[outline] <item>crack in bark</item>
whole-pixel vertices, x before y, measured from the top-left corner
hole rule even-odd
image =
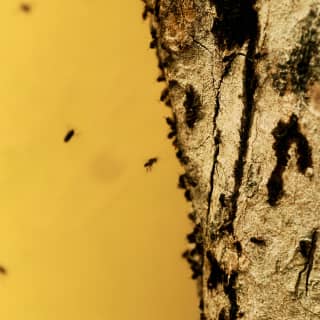
[[[215,106],[213,118],[213,132],[215,132],[216,131],[217,123],[217,119],[220,109],[220,92],[221,86],[225,77],[229,74],[231,67],[232,64],[236,56],[236,54],[234,54],[227,57],[226,61],[225,58],[222,60],[228,62],[224,69],[219,82],[215,99]],[[214,189],[214,177],[217,160],[219,153],[219,145],[221,141],[220,134],[221,136],[221,132],[222,131],[218,130],[215,136],[214,137],[214,144],[216,147],[213,157],[213,164],[210,176],[210,189],[208,195],[207,224],[209,219],[213,191]]]
[[[210,214],[210,210],[212,198],[214,187],[214,179],[215,169],[218,161],[217,160],[219,154],[220,148],[219,146],[221,141],[220,140],[220,130],[218,130],[217,133],[214,138],[215,151],[213,157],[213,163],[211,172],[210,177],[210,189],[208,195],[208,201],[207,220],[207,226]]]
[[[301,253],[304,257],[306,260],[304,267],[299,273],[295,288],[295,292],[297,296],[298,292],[299,286],[301,280],[302,274],[306,272],[306,276],[305,289],[307,295],[309,283],[309,279],[312,269],[313,265],[314,255],[316,247],[317,237],[317,230],[314,230],[312,234],[311,242],[310,246],[307,251],[303,250],[302,249]],[[300,247],[302,247],[302,243],[304,243],[305,242],[300,242]]]

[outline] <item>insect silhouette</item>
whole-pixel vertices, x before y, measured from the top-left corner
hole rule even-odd
[[[20,7],[21,11],[25,12],[26,13],[32,12],[31,11],[31,5],[27,3],[21,3]]]
[[[72,129],[68,131],[64,138],[64,142],[66,143],[70,141],[74,135],[75,133],[74,129]]]
[[[145,162],[144,166],[148,172],[149,171],[151,170],[153,165],[158,161],[158,158],[156,157],[152,158],[151,158],[146,162]]]

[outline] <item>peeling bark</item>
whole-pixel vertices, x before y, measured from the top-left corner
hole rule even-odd
[[[319,169],[320,157],[320,59],[319,55],[320,37],[320,0],[238,0],[144,0],[145,6],[143,17],[149,19],[152,39],[150,46],[156,50],[160,72],[157,80],[165,82],[166,86],[159,99],[172,109],[172,117],[166,119],[171,130],[168,136],[176,150],[177,157],[187,172],[179,178],[179,187],[185,189],[186,200],[192,201],[193,211],[188,217],[195,223],[194,231],[187,236],[190,246],[183,254],[191,266],[192,276],[198,282],[200,318],[209,320],[262,319],[320,319],[320,249],[318,245],[320,193]]]

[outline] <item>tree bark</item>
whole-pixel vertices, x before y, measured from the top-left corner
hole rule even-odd
[[[177,150],[177,156],[185,168],[185,174],[180,177],[179,186],[186,189],[186,198],[192,201],[194,212],[188,215],[195,224],[194,231],[187,236],[191,246],[184,254],[190,265],[199,287],[201,319],[213,320],[258,319],[320,319],[320,249],[319,226],[320,186],[319,176],[320,160],[320,59],[319,55],[320,33],[320,2],[316,0],[145,0],[144,18],[149,17],[152,39],[150,47],[156,49],[160,71],[158,81],[165,81],[166,87],[160,99],[172,108],[172,118],[166,119],[172,131],[168,134]]]

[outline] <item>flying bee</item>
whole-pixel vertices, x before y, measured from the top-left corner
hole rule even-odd
[[[64,138],[64,142],[66,143],[70,141],[74,135],[75,133],[74,129],[72,129],[68,131]]]
[[[149,160],[145,162],[144,166],[148,172],[149,171],[151,170],[153,165],[158,161],[158,158],[156,157],[152,158],[149,159]]]

